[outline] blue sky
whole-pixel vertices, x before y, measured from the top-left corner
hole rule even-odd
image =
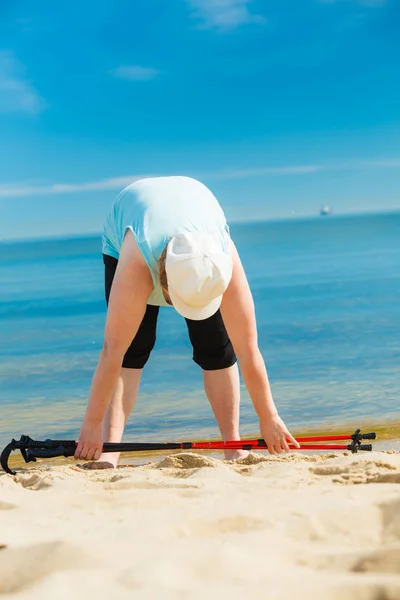
[[[280,218],[318,214],[321,204],[330,204],[337,213],[399,209],[400,197],[400,7],[397,0],[119,0],[112,2],[85,0],[57,3],[47,0],[1,2],[0,7],[0,239],[99,231],[107,208],[119,190],[139,176],[181,174],[198,177],[214,191],[230,220]]]

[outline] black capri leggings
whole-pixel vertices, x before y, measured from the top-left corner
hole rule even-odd
[[[214,315],[207,319],[200,321],[186,319],[190,341],[193,347],[193,359],[203,370],[217,370],[231,367],[236,361],[236,356],[225,327],[219,309]],[[135,337],[125,355],[122,366],[126,368],[137,369],[142,369],[145,365],[155,344],[157,321],[159,310],[158,306],[147,305],[144,317]],[[112,283],[118,263],[117,259],[108,255],[103,255],[103,260],[105,267],[105,296],[108,304]]]

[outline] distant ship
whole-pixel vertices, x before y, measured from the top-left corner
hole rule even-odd
[[[321,216],[327,216],[331,214],[332,214],[332,209],[327,205],[326,205],[321,208],[320,213]]]

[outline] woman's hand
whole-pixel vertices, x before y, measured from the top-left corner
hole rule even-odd
[[[98,460],[101,454],[103,446],[102,431],[102,421],[90,419],[85,417],[81,430],[79,438],[79,442],[74,457],[75,459]]]
[[[290,433],[277,413],[276,415],[260,420],[260,427],[262,436],[266,443],[270,454],[285,452],[290,452],[289,443],[294,445],[296,448],[300,448],[300,445]]]

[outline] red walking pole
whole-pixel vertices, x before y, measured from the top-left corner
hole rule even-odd
[[[157,442],[143,443],[104,443],[102,452],[137,452],[167,450],[198,450],[202,449],[211,450],[241,449],[248,450],[264,450],[268,447],[263,439],[251,439],[253,440],[233,441],[173,442],[161,443]],[[11,452],[15,450],[20,450],[25,462],[35,461],[39,458],[47,459],[61,456],[68,457],[74,456],[77,444],[76,440],[51,440],[37,441],[24,434],[18,441],[14,439],[1,451],[0,462],[2,467],[7,473],[15,474],[9,467],[8,462]],[[326,436],[300,437],[296,440],[301,444],[299,449],[304,451],[311,450],[347,450],[353,452],[372,450],[372,444],[361,444],[362,440],[371,439],[376,439],[376,433],[362,434],[358,428],[354,434],[346,436]],[[318,444],[306,442],[338,441],[351,440],[350,444],[345,445],[335,444]],[[298,450],[290,442],[288,447],[292,450]]]

